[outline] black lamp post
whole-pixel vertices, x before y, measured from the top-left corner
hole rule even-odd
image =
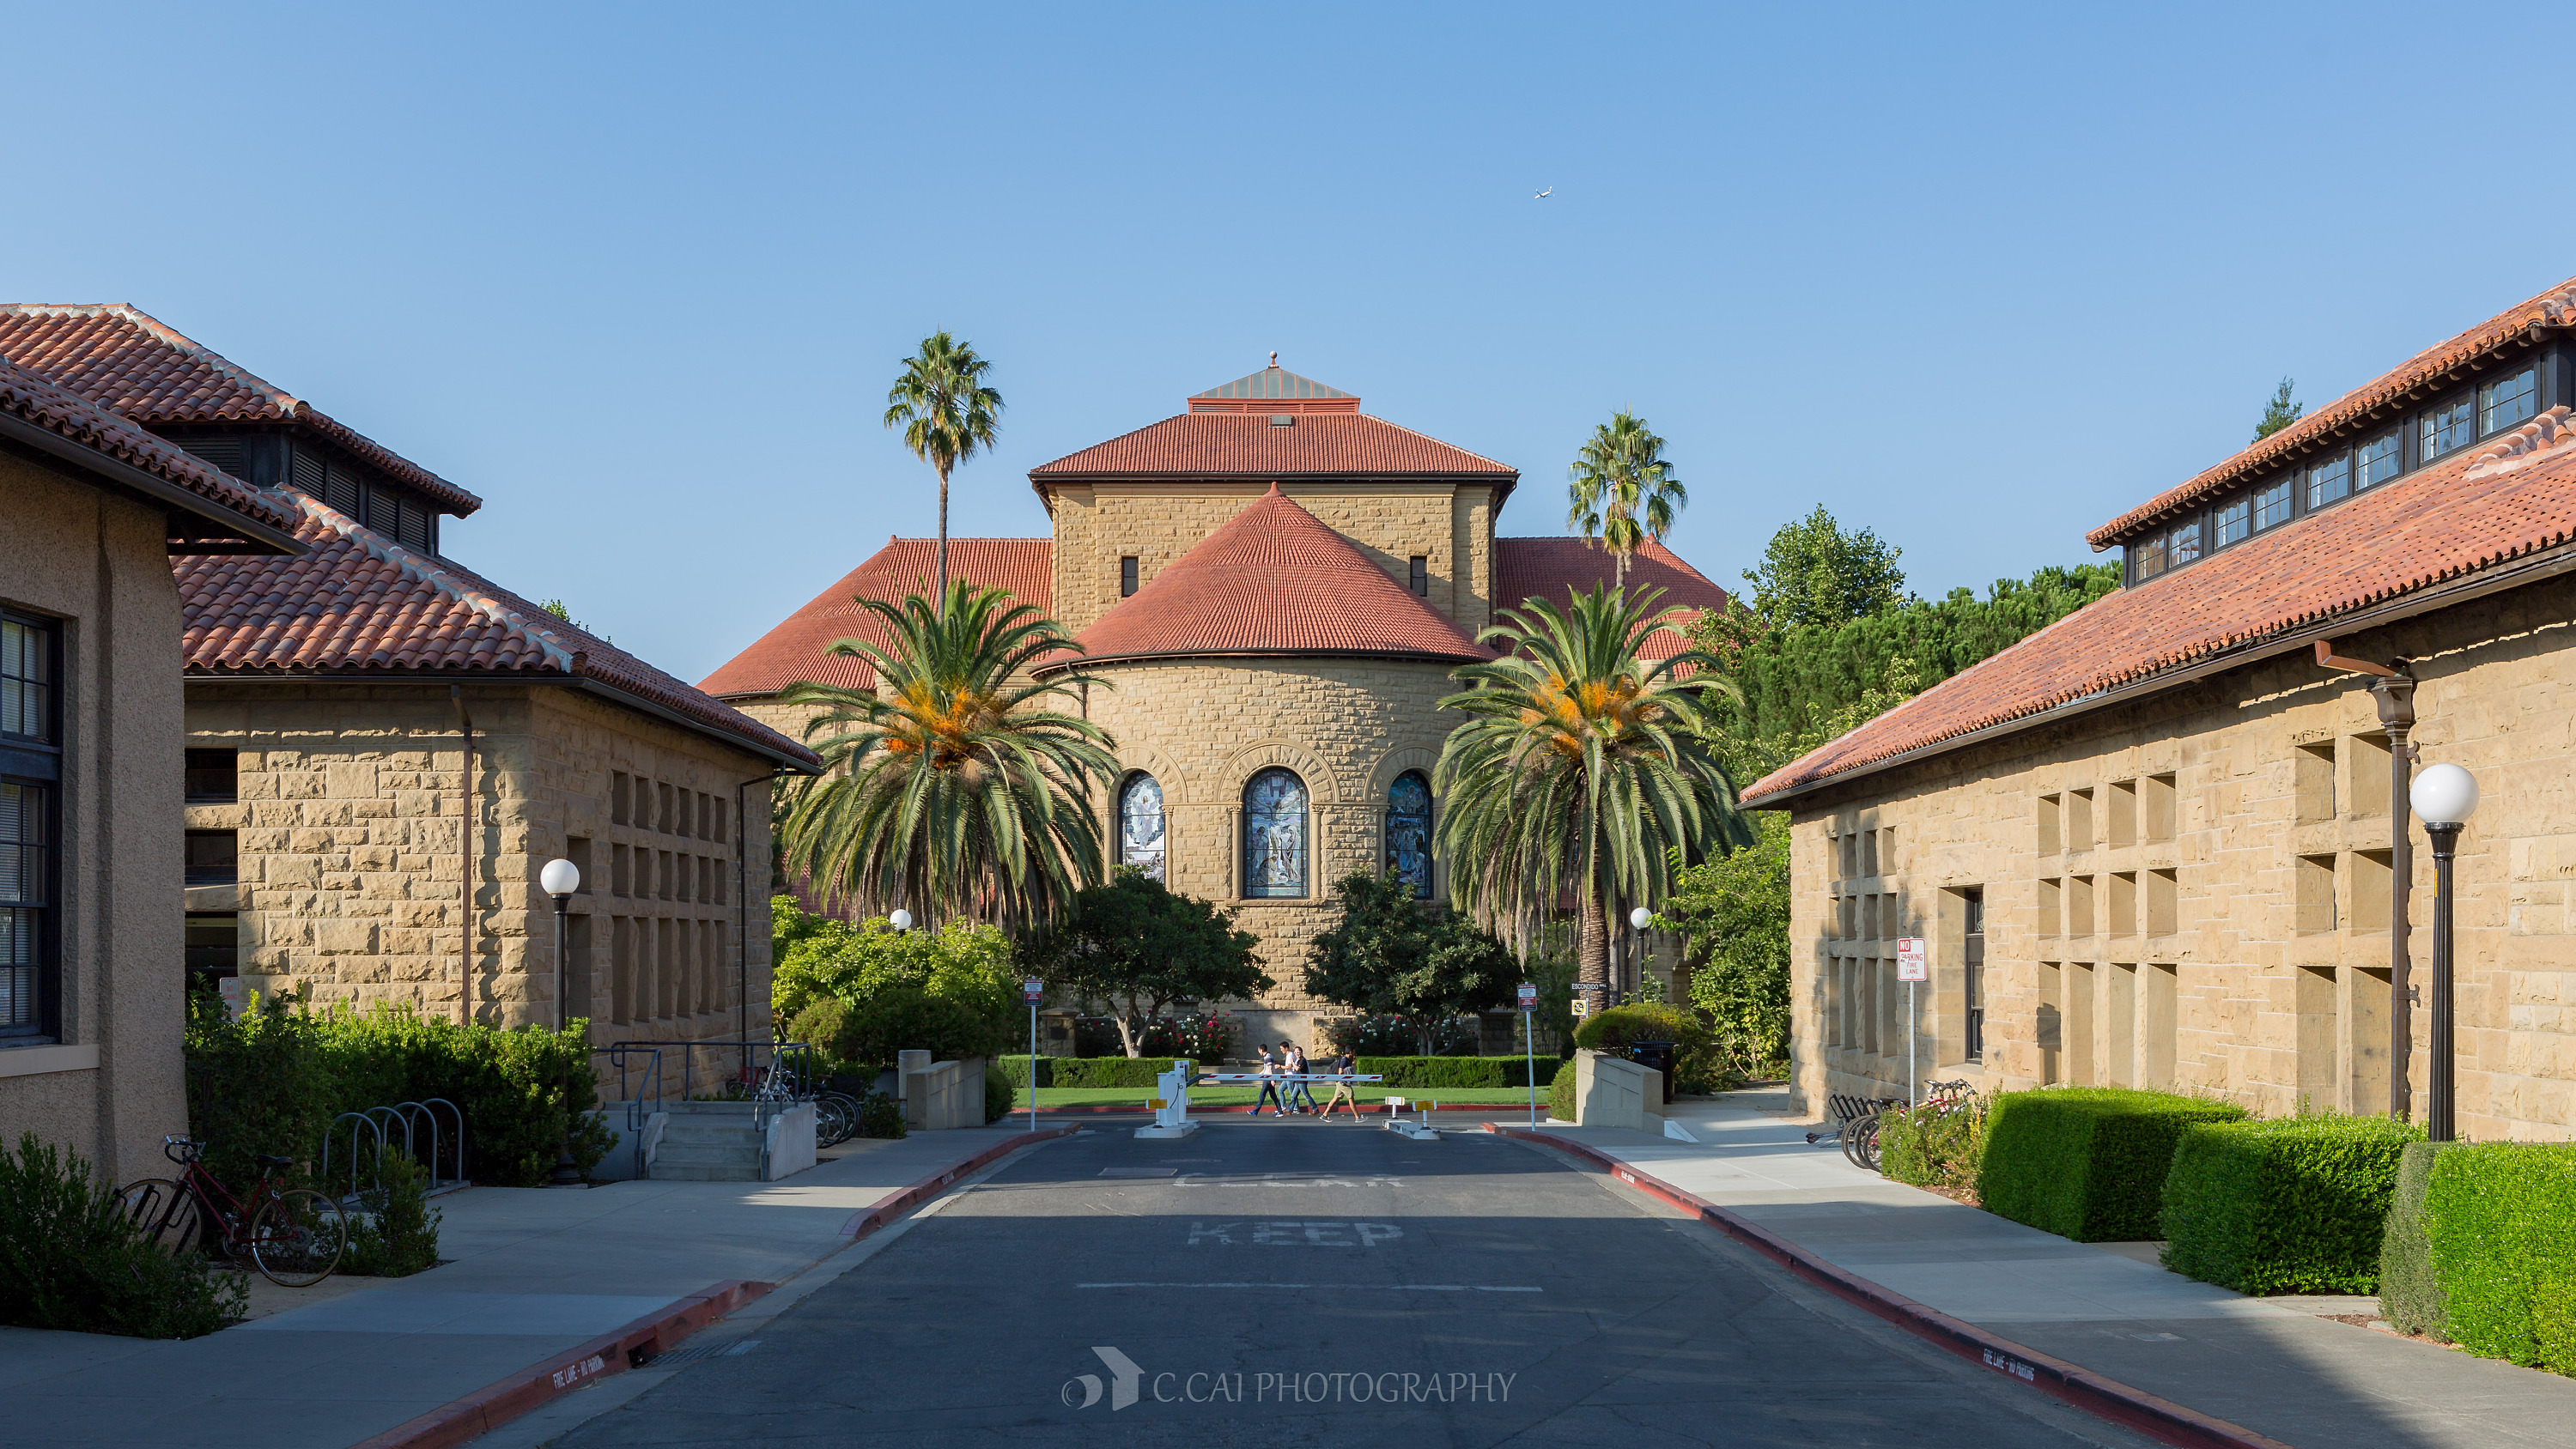
[[[2429,1051],[2428,1138],[2434,1141],[2455,1141],[2454,960],[2453,866],[2459,834],[2478,804],[2479,790],[2473,775],[2457,764],[2437,763],[2416,775],[2410,790],[2410,804],[2424,823],[2435,859],[2436,887],[2431,1021]]]
[[[579,888],[580,872],[573,862],[560,858],[548,862],[541,870],[540,883],[555,906],[555,935],[557,970],[556,1002],[558,1033],[568,1028],[568,919],[566,913],[570,899]],[[569,1065],[562,1088],[565,1113],[558,1157],[551,1180],[557,1186],[581,1185],[583,1179],[569,1144],[571,1085]]]

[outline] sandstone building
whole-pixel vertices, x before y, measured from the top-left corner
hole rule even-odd
[[[774,773],[815,768],[807,749],[456,563],[439,549],[439,519],[473,513],[481,500],[130,307],[0,306],[0,355],[202,459],[287,520],[299,551],[292,557],[200,552],[171,559],[180,616],[172,631],[186,686],[184,786],[180,746],[122,763],[123,789],[165,811],[169,871],[156,894],[175,929],[184,887],[187,962],[203,983],[237,975],[263,990],[308,988],[318,1001],[396,1000],[500,1026],[588,1016],[595,1041],[767,1038],[767,787]],[[561,854],[584,875],[570,918],[565,999],[557,1000],[553,908],[536,884],[541,865]],[[175,1046],[176,967],[166,991]]]
[[[82,1155],[109,1181],[131,1177],[161,1162],[159,1138],[186,1128],[181,1055],[181,925],[171,895],[182,857],[177,815],[182,744],[181,606],[170,555],[213,549],[273,560],[300,553],[292,511],[124,419],[0,360],[0,512],[9,521],[0,553],[0,1139],[13,1147],[27,1131]]]
[[[1042,465],[1029,475],[1053,522],[1050,539],[951,539],[951,573],[1047,610],[1086,646],[1085,666],[1112,686],[1090,691],[1080,707],[1114,736],[1126,773],[1105,809],[1119,859],[1238,912],[1281,986],[1247,1012],[1255,1039],[1303,1038],[1322,1006],[1297,989],[1309,939],[1330,922],[1329,886],[1351,872],[1401,869],[1425,897],[1446,891],[1445,866],[1427,848],[1438,808],[1429,780],[1452,718],[1435,709],[1458,664],[1486,656],[1475,638],[1503,606],[1592,587],[1613,572],[1610,556],[1575,538],[1498,538],[1496,521],[1518,482],[1517,470],[1361,412],[1359,398],[1278,368],[1272,367],[1188,399],[1186,412]],[[806,721],[777,695],[799,679],[862,687],[873,682],[863,660],[824,653],[836,638],[879,636],[855,597],[891,600],[930,586],[930,542],[896,539],[711,676],[700,687],[791,735]],[[1662,588],[1669,607],[1715,608],[1724,592],[1659,544],[1650,544],[1630,565],[1630,586]],[[1679,635],[1663,632],[1653,647],[1678,650]]]
[[[2267,1111],[2425,1109],[2433,861],[2404,804],[2406,730],[2421,762],[2455,761],[2476,773],[2486,798],[2461,839],[2458,867],[2457,1115],[2462,1136],[2563,1138],[2576,1123],[2576,816],[2568,808],[2576,769],[2576,430],[2576,283],[2485,321],[2091,532],[2094,547],[2122,550],[2127,586],[1748,787],[1746,804],[1793,812],[1796,1085],[1811,1108],[1826,1090],[1901,1095],[1908,1029],[1893,963],[1897,937],[1925,938],[1931,960],[1915,1030],[1924,1075],[1967,1075],[1993,1089],[2052,1082],[2170,1085],[2219,1092]]]

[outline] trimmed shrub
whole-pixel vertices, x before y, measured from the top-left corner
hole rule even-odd
[[[2433,1268],[2446,1302],[2448,1336],[2474,1353],[2576,1376],[2576,1236],[2567,1226],[2576,1220],[2576,1145],[2498,1143],[2457,1146],[2433,1157],[2424,1207]]]
[[[2189,1123],[2178,1137],[2163,1192],[2164,1267],[2244,1294],[2367,1294],[2375,1292],[2387,1214],[2402,1153],[2423,1129],[2385,1117],[2326,1115],[2263,1121]]]
[[[1551,1120],[1577,1121],[1576,1093],[1578,1074],[1572,1062],[1566,1062],[1550,1083],[1548,1098],[1548,1113]]]
[[[1949,1112],[1892,1110],[1881,1115],[1878,1142],[1882,1175],[1911,1185],[1966,1190],[1975,1188],[1985,1143],[1988,1111],[1985,1103],[1975,1101]]]
[[[908,1136],[908,1123],[900,1100],[886,1093],[870,1091],[862,1099],[858,1137],[878,1139],[900,1139]]]
[[[397,1150],[384,1153],[377,1185],[360,1193],[363,1211],[350,1214],[350,1229],[345,1255],[336,1271],[360,1276],[407,1276],[437,1265],[441,1212],[427,1205],[428,1170]]]
[[[1015,1100],[1015,1090],[1011,1078],[995,1062],[988,1062],[985,1068],[985,1121],[988,1125],[1012,1113]],[[1026,1058],[1021,1060],[1022,1075],[1025,1075]]]
[[[2457,1143],[2409,1142],[2402,1151],[2383,1234],[2379,1266],[2379,1294],[2384,1317],[2398,1332],[2446,1338],[2447,1307],[2433,1266],[2424,1208],[2434,1157]]]
[[[1627,1046],[1639,1042],[1672,1042],[1676,1046],[1673,1091],[1680,1093],[1703,1093],[1724,1088],[1735,1083],[1719,1062],[1712,1033],[1692,1009],[1667,1005],[1639,1004],[1606,1008],[1585,1018],[1575,1030],[1575,1046],[1624,1056]]]
[[[994,1019],[970,1002],[902,985],[882,988],[848,1010],[830,1048],[837,1060],[893,1063],[903,1050],[928,1050],[935,1061],[997,1056],[1003,1039]]]
[[[839,1049],[848,1030],[851,1013],[848,1004],[834,997],[819,997],[807,1006],[789,1023],[787,1040],[810,1045],[822,1058],[820,1072],[827,1077],[847,1070],[854,1063],[840,1054]]]
[[[246,1312],[246,1292],[238,1276],[212,1273],[206,1257],[193,1246],[169,1253],[149,1242],[122,1211],[113,1187],[95,1177],[87,1160],[42,1142],[30,1131],[13,1151],[0,1141],[0,1323],[33,1328],[157,1338],[190,1338],[213,1332]]]
[[[1388,1056],[1355,1058],[1354,1071],[1361,1074],[1383,1074],[1387,1080],[1378,1085],[1391,1090],[1409,1088],[1513,1088],[1529,1086],[1531,1063],[1524,1057],[1444,1057]],[[1539,1084],[1551,1085],[1562,1063],[1552,1057],[1541,1057],[1535,1063]]]
[[[1997,1095],[1993,1100],[1975,1187],[1984,1210],[2081,1242],[2153,1239],[2161,1230],[2163,1188],[2180,1131],[2190,1123],[2244,1120],[2241,1106],[2166,1093],[2122,1088],[2048,1088]]]

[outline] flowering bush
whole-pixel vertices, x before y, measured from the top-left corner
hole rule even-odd
[[[1448,1057],[1476,1055],[1480,1035],[1475,1018],[1459,1017],[1426,1022],[1391,1014],[1332,1019],[1321,1024],[1324,1035],[1332,1050],[1360,1056],[1422,1056],[1417,1047],[1426,1025],[1430,1035],[1430,1055]]]
[[[1201,1015],[1153,1018],[1144,1023],[1138,1034],[1139,1056],[1187,1058],[1195,1062],[1218,1062],[1227,1058],[1230,1043],[1240,1040],[1242,1025],[1239,1019],[1215,1013]],[[1106,1015],[1077,1017],[1075,1024],[1075,1055],[1085,1057],[1126,1055],[1115,1018]]]

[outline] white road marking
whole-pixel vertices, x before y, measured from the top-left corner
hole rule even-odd
[[[1353,1291],[1376,1290],[1442,1292],[1543,1293],[1544,1289],[1538,1286],[1506,1285],[1261,1282],[1138,1282],[1085,1282],[1072,1285],[1079,1289],[1320,1289],[1332,1291]]]

